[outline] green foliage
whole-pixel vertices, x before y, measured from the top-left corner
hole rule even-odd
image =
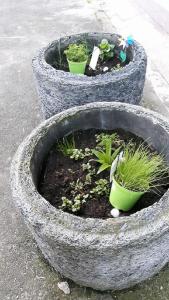
[[[102,39],[101,44],[100,42],[99,47],[101,52],[100,56],[101,60],[105,61],[106,60],[113,58],[114,54],[114,49],[115,45],[111,44],[110,45],[107,39]]]
[[[82,164],[82,167],[83,171],[89,171],[90,172],[92,168],[91,164],[88,162],[86,164]]]
[[[116,133],[110,134],[102,133],[96,135],[96,145],[95,149],[86,148],[84,149],[76,149],[75,141],[73,137],[64,138],[63,141],[57,144],[58,149],[65,155],[75,160],[83,160],[81,165],[82,177],[70,183],[70,196],[62,197],[62,204],[60,208],[73,212],[78,212],[86,201],[92,201],[92,198],[103,197],[108,197],[110,193],[110,184],[108,179],[100,178],[98,181],[97,175],[103,171],[111,168],[112,163],[119,153],[122,148],[123,150],[123,157],[120,158],[114,175],[116,181],[122,186],[130,190],[145,192],[151,190],[157,190],[161,184],[161,179],[168,176],[168,169],[165,164],[163,156],[159,155],[156,153],[151,153],[148,147],[142,144],[138,146],[131,140],[126,146],[122,140],[121,141]],[[95,166],[97,161],[100,165],[97,173]],[[73,179],[75,171],[68,169],[68,172],[72,174]],[[95,156],[93,160],[93,155]]]
[[[85,157],[82,149],[73,149],[72,153],[70,157],[72,159],[77,160],[84,159],[84,157]]]
[[[99,174],[101,172],[107,169],[110,169],[113,161],[115,159],[119,152],[121,147],[119,147],[114,151],[112,151],[112,142],[116,135],[104,135],[101,140],[98,144],[98,145],[103,147],[102,149],[98,150],[94,150],[92,151],[93,153],[97,158],[97,160],[96,161],[101,164],[101,165],[97,173]]]
[[[68,138],[64,137],[61,142],[59,141],[58,140],[57,147],[58,151],[62,152],[64,156],[68,156],[72,159],[77,160],[83,159],[88,156],[91,156],[92,154],[92,150],[88,148],[82,149],[77,149],[75,143],[74,137]]]
[[[69,61],[76,62],[83,62],[87,60],[88,58],[88,50],[86,45],[84,44],[70,44],[66,50],[65,49],[64,53]]]
[[[82,167],[83,171],[88,171],[88,174],[93,175],[97,174],[96,173],[96,172],[95,168],[90,164],[90,162],[85,163],[87,164],[82,164]]]
[[[81,149],[73,149],[73,150],[71,154],[70,158],[73,159],[77,160],[84,159],[84,158],[92,155],[92,150],[88,148],[85,148],[84,151]]]
[[[57,149],[61,152],[62,152],[64,156],[68,156],[72,155],[75,148],[75,144],[74,137],[69,138],[69,139],[65,137],[66,138],[63,138],[62,142],[58,142],[57,145]]]
[[[111,142],[114,144],[116,144],[119,139],[118,135],[115,133],[111,134],[101,133],[100,134],[96,134],[95,136],[96,138],[97,146],[104,146],[104,144],[107,139],[111,139]]]
[[[110,192],[110,184],[108,180],[104,179],[100,178],[102,179],[99,179],[99,180],[94,183],[96,183],[96,187],[93,188],[90,192],[91,194],[104,195],[108,196]]]
[[[79,179],[76,181],[74,181],[70,183],[71,189],[72,187],[71,194],[71,198],[74,198],[71,200],[66,197],[62,197],[62,204],[60,208],[66,209],[70,211],[75,212],[79,211],[82,205],[83,204],[84,204],[89,197],[89,194],[85,194],[83,190],[85,184],[81,181]]]
[[[59,207],[61,208],[71,208],[72,206],[72,201],[70,200],[66,197],[62,197],[61,200],[62,198],[62,206]]]
[[[87,171],[89,173],[87,173],[85,181],[85,185],[88,185],[92,183],[92,176],[96,175],[96,171],[94,167],[88,162],[86,164],[82,164],[82,167],[83,171]]]
[[[85,185],[90,185],[92,182],[92,177],[91,173],[88,173],[86,176],[85,181]]]
[[[118,71],[122,69],[123,67],[120,66],[120,64],[118,64],[111,69],[113,71]]]
[[[130,190],[134,191],[138,191],[145,192],[149,190],[157,189],[158,186],[160,186],[160,180],[167,172],[168,174],[168,169],[165,165],[164,160],[162,156],[154,153],[150,153],[148,147],[142,144],[137,147],[136,144],[130,143],[124,148],[124,154],[123,159],[119,163],[116,170],[115,177],[116,181],[122,186]]]
[[[74,193],[75,192],[79,192],[79,190],[82,190],[84,186],[84,185],[78,178],[76,182],[74,182],[74,181],[70,183],[71,187],[74,189],[73,192]]]
[[[68,211],[76,212],[80,210],[82,204],[86,202],[86,201],[89,196],[88,194],[84,195],[80,194],[77,194],[74,198],[74,200],[70,200],[66,197],[62,197],[62,206],[61,204],[60,208],[70,210]]]

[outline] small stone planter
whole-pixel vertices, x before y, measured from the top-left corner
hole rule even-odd
[[[56,70],[53,66],[58,56],[58,51],[62,51],[71,43],[75,43],[79,41],[86,40],[88,44],[94,46],[101,42],[102,38],[106,38],[114,44],[117,44],[119,36],[115,34],[93,33],[82,34],[74,35],[59,39],[39,51],[37,55],[33,59],[32,65],[36,81],[37,88],[41,103],[41,107],[44,118],[47,119],[55,114],[71,107],[99,101],[106,101],[110,102],[115,101],[125,102],[133,104],[139,104],[142,96],[145,79],[147,60],[146,54],[142,46],[135,41],[132,50],[131,49],[127,51],[127,59],[130,63],[118,71],[114,71],[92,77],[76,75],[60,70]]]
[[[55,208],[46,201],[37,191],[38,178],[41,171],[42,164],[51,146],[55,143],[57,138],[77,130],[93,128],[102,129],[110,129],[121,128],[131,132],[145,139],[151,137],[151,143],[158,152],[162,150],[169,164],[169,123],[158,114],[140,107],[116,102],[117,103],[95,103],[73,108],[63,112],[45,121],[30,134],[20,146],[13,160],[11,172],[13,196],[22,213],[24,218],[37,242],[39,247],[52,266],[63,275],[79,284],[101,290],[116,290],[130,287],[156,274],[169,260],[169,190],[164,194],[160,201],[132,215],[115,219],[111,218],[105,220],[88,218],[84,219]]]

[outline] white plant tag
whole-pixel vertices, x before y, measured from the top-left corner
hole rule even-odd
[[[116,170],[117,166],[119,162],[119,161],[123,161],[123,153],[125,152],[121,151],[119,155],[117,155],[117,156],[113,162],[112,163],[110,173],[110,182],[112,182],[112,178]]]
[[[124,151],[121,151],[119,155],[119,161],[123,161],[125,159],[123,157]]]
[[[91,69],[95,70],[96,68],[96,67],[100,53],[100,49],[97,47],[95,45],[92,53],[92,55],[89,66],[90,66]]]
[[[112,182],[112,178],[116,170],[119,159],[119,154],[112,163],[110,173],[110,182]]]

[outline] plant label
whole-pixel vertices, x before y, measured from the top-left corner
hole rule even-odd
[[[119,159],[119,157],[118,155],[112,163],[110,173],[110,182],[112,182],[112,178],[116,170]]]
[[[100,49],[97,47],[95,45],[92,53],[92,55],[89,66],[90,66],[91,69],[95,70],[96,68],[96,67],[100,53]]]
[[[116,170],[117,166],[120,161],[123,161],[124,158],[123,157],[124,152],[122,150],[118,156],[117,154],[117,156],[113,162],[112,163],[110,173],[110,182],[112,182],[112,178]]]
[[[120,42],[119,46],[122,46],[123,50],[126,46],[126,42],[123,38],[119,38],[119,42]]]
[[[121,151],[119,155],[119,161],[123,161],[124,160],[123,153],[124,155],[124,151]]]
[[[120,53],[120,58],[122,62],[125,62],[126,58],[126,53],[125,52],[121,50]]]

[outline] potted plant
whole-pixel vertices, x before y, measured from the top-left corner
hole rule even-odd
[[[54,41],[46,47],[38,51],[37,55],[33,58],[32,65],[38,93],[41,101],[41,105],[42,113],[45,119],[50,117],[57,113],[69,108],[97,101],[107,102],[117,101],[135,104],[139,104],[142,96],[145,79],[147,60],[146,54],[142,46],[136,41],[130,38],[126,39],[117,34],[101,33],[82,33],[77,35],[67,36]],[[74,55],[68,58],[68,60],[74,60],[76,66],[77,54],[78,52],[78,59],[86,61],[88,54],[89,59],[83,76],[69,72],[68,64],[66,57],[68,55]],[[90,59],[93,52],[94,46],[100,49],[100,53],[95,70],[90,67]],[[80,57],[82,52],[84,56]],[[79,47],[79,45],[84,45]]]
[[[78,74],[84,74],[88,58],[88,52],[87,48],[85,44],[78,44],[80,45],[74,44],[70,44],[66,50],[64,50],[64,54],[66,55],[69,66],[69,69],[71,73]]]
[[[142,139],[149,142],[149,146],[159,153],[163,153],[167,167],[169,163],[168,155],[169,143],[169,122],[158,114],[140,107],[122,103],[94,103],[79,107],[73,108],[56,115],[40,124],[24,141],[20,146],[13,160],[11,170],[12,189],[14,200],[20,209],[23,217],[37,242],[40,249],[52,266],[64,276],[81,285],[87,286],[100,290],[114,290],[128,288],[156,274],[169,260],[169,217],[168,213],[169,207],[169,195],[168,184],[162,191],[161,195],[154,195],[152,203],[150,195],[147,196],[147,206],[142,202],[143,196],[138,202],[144,205],[126,217],[124,213],[118,218],[109,217],[104,218],[83,217],[74,212],[61,209],[54,206],[55,199],[60,197],[60,202],[62,205],[60,190],[69,192],[69,188],[73,189],[69,184],[68,175],[73,177],[80,173],[79,163],[85,164],[83,174],[94,172],[87,163],[91,154],[91,150],[86,149],[90,139],[92,148],[100,152],[103,147],[97,144],[104,140],[96,141],[98,149],[93,144],[93,136],[85,132],[94,130],[119,132],[121,139],[114,140],[114,147],[121,147],[121,140],[128,140],[129,133],[135,135],[136,139]],[[97,176],[98,183],[90,201],[86,200],[86,205],[93,206],[100,198],[100,205],[104,200],[106,194],[99,196],[100,192],[107,191],[107,183],[101,180],[104,172],[109,172],[109,168],[97,174],[99,163],[92,160],[91,164],[97,164],[96,174],[91,176]],[[55,189],[51,203],[48,198],[52,186],[48,185],[47,195],[42,195],[39,190],[40,180],[48,180],[53,178],[53,185]],[[71,159],[64,155],[64,165],[62,151],[56,151],[56,144],[58,148],[58,140],[63,142],[59,145],[63,151],[74,158]],[[48,164],[53,170],[54,176],[43,172],[44,164]],[[81,176],[74,190],[81,194]],[[75,135],[77,131],[81,132],[78,140]],[[75,210],[79,204],[79,199],[76,198]],[[73,161],[74,171],[69,169]],[[85,142],[83,152],[79,150]],[[106,205],[110,205],[109,201],[105,200]],[[53,159],[57,162],[58,171]],[[100,207],[95,205],[96,212]],[[78,158],[86,155],[82,160]],[[68,139],[71,134],[74,138]],[[115,174],[116,181],[120,182]],[[86,140],[82,139],[85,134]],[[53,152],[53,158],[50,158]],[[110,185],[108,177],[108,185]]]
[[[152,154],[147,147],[142,144],[138,147],[134,144],[134,145],[129,143],[124,150],[123,155],[120,160],[118,156],[116,159],[116,168],[114,176],[111,174],[113,177],[113,182],[110,195],[110,201],[113,207],[121,210],[126,211],[130,210],[140,198],[143,195],[150,190],[154,190],[154,192],[157,192],[160,185],[160,180],[167,172],[168,167],[166,167],[162,156],[157,154]]]
[[[62,200],[62,206],[55,205],[65,210],[75,212],[81,211],[82,216],[84,212],[86,217],[98,217],[97,213],[94,211],[92,215],[88,214],[89,206],[91,202],[89,200],[94,199],[96,206],[94,210],[99,206],[100,211],[104,207],[110,193],[110,201],[111,205],[119,210],[126,211],[130,211],[142,195],[149,191],[153,192],[157,192],[159,188],[163,185],[168,173],[168,167],[166,167],[162,155],[152,152],[151,148],[143,144],[138,145],[134,144],[132,140],[126,145],[122,139],[115,133],[111,134],[102,132],[92,136],[92,145],[96,139],[95,149],[90,148],[91,131],[87,131],[88,147],[84,149],[76,147],[74,136],[70,141],[66,138],[59,142],[56,147],[63,155],[59,160],[59,164],[52,159],[57,171],[54,170],[55,186],[58,179],[56,172],[60,178],[63,168],[65,156],[70,158],[69,167],[66,173],[66,182],[69,187],[67,193],[67,188],[61,189],[57,187],[58,193]],[[50,200],[48,185],[52,188],[53,183],[42,180],[42,195]],[[46,180],[49,175],[50,165],[46,165],[44,172]],[[109,171],[111,167],[110,182],[113,176],[113,184],[110,192]],[[105,210],[99,217],[109,217],[109,213],[104,216]],[[51,200],[53,201],[54,190],[51,190]],[[75,169],[73,164],[70,160],[75,160]],[[104,197],[99,203],[98,197]],[[101,167],[96,171],[98,163]],[[121,148],[125,150],[118,154]],[[77,166],[77,161],[80,161],[78,165],[78,170],[76,170]],[[44,187],[46,184],[47,194]],[[62,166],[61,171],[58,165]],[[52,175],[50,172],[49,180]],[[61,179],[64,180],[64,174]],[[87,207],[83,208],[87,203]],[[81,140],[82,144],[85,141]],[[93,154],[96,159],[93,159]],[[44,178],[43,173],[41,178]],[[120,144],[122,146],[116,146]]]

